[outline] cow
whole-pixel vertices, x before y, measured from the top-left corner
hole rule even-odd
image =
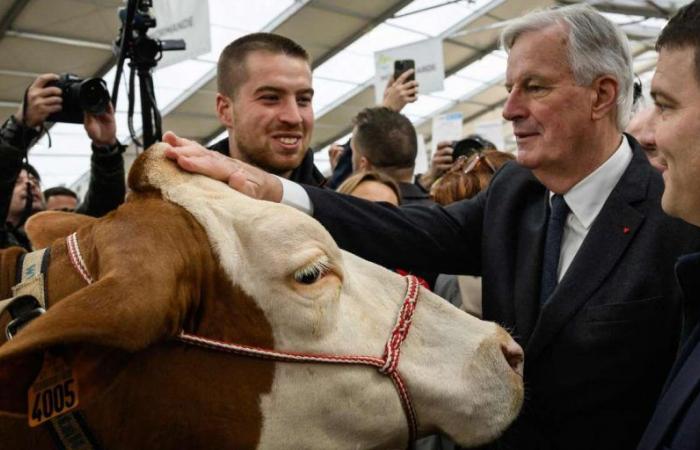
[[[442,431],[464,446],[474,446],[493,440],[515,419],[523,402],[523,352],[502,327],[471,317],[408,279],[339,249],[328,233],[312,218],[284,205],[250,199],[215,180],[182,172],[164,157],[165,144],[158,144],[142,154],[129,172],[129,198],[118,210],[98,220],[43,212],[26,226],[34,243],[51,244],[46,276],[48,309],[0,346],[0,447],[16,449],[55,449],[48,425],[27,426],[33,407],[27,396],[48,354],[63,361],[77,380],[79,411],[92,437],[105,449],[332,449],[406,448],[416,436]],[[10,298],[22,249],[12,248],[0,252],[0,298]],[[226,351],[233,344],[258,350],[258,356]],[[3,331],[10,319],[3,314],[0,323]]]

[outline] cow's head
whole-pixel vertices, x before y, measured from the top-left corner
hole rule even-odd
[[[182,329],[224,341],[233,339],[286,351],[329,354],[381,356],[405,294],[407,284],[401,276],[342,251],[320,224],[307,216],[282,205],[250,199],[209,178],[182,173],[163,157],[160,147],[145,152],[130,173],[130,186],[134,192],[128,205],[103,222],[129,228],[129,208],[138,202],[155,206],[161,197],[185,209],[195,221],[188,232],[197,235],[195,256],[152,262],[172,274],[159,278],[176,287],[149,305],[128,300],[139,293],[117,282],[126,292],[115,292],[110,299],[120,319],[86,325],[70,318],[64,330],[41,330],[64,322],[49,319],[53,310],[27,327],[13,342],[0,347],[0,367],[4,359],[58,343],[87,341],[128,352],[136,352],[173,337]],[[403,345],[398,369],[404,378],[416,408],[420,432],[444,431],[462,445],[476,445],[495,438],[517,416],[523,396],[521,361],[517,361],[517,346],[500,327],[471,317],[426,290],[421,290],[409,335]],[[407,425],[397,392],[389,378],[366,366],[276,363],[271,384],[260,391],[258,405],[263,418],[258,447],[315,448],[394,448],[405,444]],[[97,285],[115,275],[119,249],[101,248],[100,234],[108,225],[92,224],[88,267],[96,273]],[[159,258],[159,253],[146,245],[148,255],[122,255],[135,271],[143,268],[147,257]],[[212,279],[222,279],[229,284],[230,299],[207,294]],[[155,214],[153,239],[161,239],[167,228],[152,206],[140,212]],[[69,299],[56,306],[61,313],[72,307],[73,318],[93,300],[83,298],[84,305],[68,305]],[[222,372],[234,357],[216,353]],[[223,330],[216,323],[241,324],[238,332]],[[199,267],[185,267],[189,257],[193,266],[202,265],[219,275],[202,274]],[[143,294],[160,290],[159,286],[139,286]],[[185,237],[181,235],[168,240],[175,249]],[[201,263],[198,254],[213,256],[214,263]],[[227,313],[240,318],[238,323],[226,319]],[[239,382],[246,374],[230,373]],[[106,309],[105,299],[98,299],[98,307]],[[118,332],[132,334],[119,337],[111,335]]]

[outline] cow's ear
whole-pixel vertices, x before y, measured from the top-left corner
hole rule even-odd
[[[168,271],[159,272],[163,278],[159,279],[157,274],[145,274],[143,269],[130,279],[107,276],[73,293],[48,309],[45,313],[28,324],[11,340],[0,345],[0,413],[27,414],[27,390],[35,380],[46,350],[63,354],[75,372],[80,390],[80,400],[83,405],[89,404],[95,393],[106,389],[132,354],[177,335],[183,324],[191,294],[186,288],[194,284],[193,280],[184,280],[184,287],[167,275]],[[149,286],[146,292],[143,286]]]
[[[60,211],[45,211],[33,215],[26,221],[25,230],[32,244],[33,248],[38,249],[48,247],[51,243],[57,239],[64,238],[84,226],[96,222],[96,218],[80,214]]]

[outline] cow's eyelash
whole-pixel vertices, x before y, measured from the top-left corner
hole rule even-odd
[[[297,270],[294,274],[294,279],[298,282],[304,284],[311,284],[318,280],[330,271],[331,267],[330,263],[327,257],[325,256]]]

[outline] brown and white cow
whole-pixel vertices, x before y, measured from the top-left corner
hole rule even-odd
[[[46,429],[27,427],[27,391],[41,367],[44,350],[65,357],[79,381],[81,410],[92,432],[105,449],[161,448],[166,449],[284,449],[401,448],[407,445],[407,420],[393,382],[370,366],[275,362],[195,347],[175,339],[182,330],[204,337],[265,348],[310,353],[381,356],[405,294],[407,285],[403,277],[340,250],[325,230],[311,218],[283,205],[249,199],[213,180],[181,172],[155,147],[142,155],[130,172],[131,197],[119,210],[100,220],[87,220],[76,234],[87,270],[95,282],[88,286],[69,261],[65,238],[53,242],[48,273],[48,311],[0,347],[0,447],[16,449],[54,448]],[[519,412],[523,397],[521,350],[501,327],[471,317],[426,290],[421,290],[408,336],[402,346],[398,368],[413,399],[420,435],[441,430],[468,447],[495,439]],[[20,249],[0,251],[0,298],[9,297]],[[46,228],[51,219],[41,216],[32,224],[35,240],[47,233],[63,234],[61,224]],[[9,318],[0,316],[3,331]]]

